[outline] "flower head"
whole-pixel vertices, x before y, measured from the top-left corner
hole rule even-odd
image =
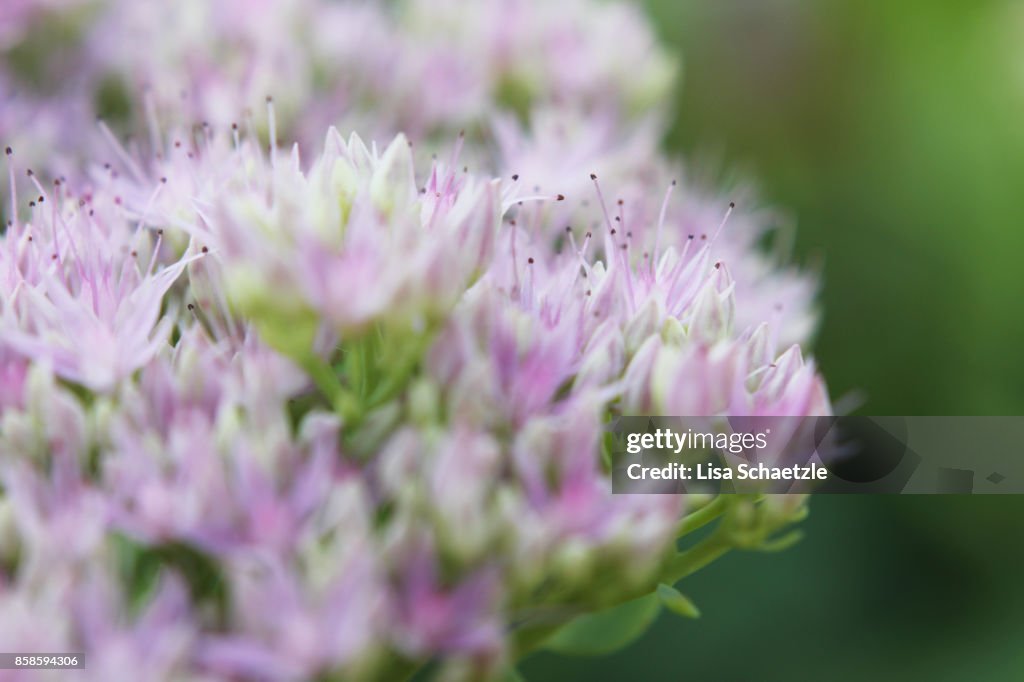
[[[771,224],[745,197],[704,193],[658,151],[659,106],[673,69],[635,8],[620,2],[488,0],[470,5],[403,0],[397,7],[319,0],[241,0],[215,5],[188,0],[171,11],[151,3],[101,0],[73,21],[76,67],[51,85],[69,109],[57,112],[38,91],[0,111],[0,124],[29,127],[25,140],[45,139],[50,119],[73,131],[68,172],[19,174],[9,159],[9,222],[0,238],[0,634],[27,648],[85,652],[98,679],[144,670],[154,679],[376,679],[434,664],[452,679],[494,679],[530,647],[581,616],[636,599],[692,571],[693,555],[676,551],[682,513],[708,501],[687,495],[614,495],[606,426],[622,414],[805,416],[831,412],[825,384],[800,346],[811,330],[813,284],[756,249]],[[803,497],[758,504],[738,495],[714,503],[726,518],[715,532],[716,549],[769,546],[773,533],[799,516]],[[99,94],[127,104],[120,120],[80,135],[76,110]],[[118,124],[149,131],[143,142],[120,144]],[[11,40],[34,44],[21,10]],[[339,119],[367,134],[345,138],[327,124]],[[0,96],[13,76],[0,64]],[[455,149],[427,159],[446,140]]]

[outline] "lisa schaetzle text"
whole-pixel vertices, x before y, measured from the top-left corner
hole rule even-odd
[[[783,417],[761,418],[656,418],[624,417],[613,428],[608,442],[614,492],[632,493],[731,492],[785,493],[804,492],[828,479],[829,472],[818,452],[814,420]]]
[[[808,465],[770,466],[763,463],[752,464],[740,463],[734,467],[709,463],[699,463],[692,465],[673,463],[658,467],[646,466],[638,461],[627,466],[627,476],[633,480],[686,480],[706,481],[729,480],[774,481],[823,481],[827,479],[827,469],[812,460]]]

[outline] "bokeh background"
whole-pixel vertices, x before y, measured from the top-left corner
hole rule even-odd
[[[796,226],[797,258],[823,271],[823,324],[813,349],[836,397],[850,396],[859,414],[941,415],[1024,414],[1024,2],[1004,0],[646,0],[663,39],[680,50],[685,64],[667,145],[720,179],[756,179],[765,203],[787,209]],[[704,611],[701,619],[689,622],[665,613],[643,639],[611,657],[588,660],[537,654],[521,668],[527,680],[995,680],[1024,680],[1024,500],[1015,497],[816,497],[803,544],[782,554],[731,555],[679,585]]]

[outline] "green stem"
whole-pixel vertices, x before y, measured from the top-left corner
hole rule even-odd
[[[375,407],[386,402],[392,398],[405,387],[409,379],[418,366],[432,335],[429,331],[424,333],[412,344],[406,348],[404,353],[399,354],[397,358],[392,361],[392,372],[374,388],[367,402],[371,407]]]
[[[692,513],[685,516],[679,521],[677,528],[677,537],[681,537],[698,529],[706,525],[719,517],[727,511],[729,505],[726,499],[723,495],[719,495],[708,504]]]
[[[670,562],[664,574],[664,583],[671,585],[703,568],[733,549],[733,544],[724,533],[717,529],[714,533],[705,538],[689,549],[675,556]]]
[[[301,367],[312,379],[317,388],[327,397],[333,407],[346,421],[357,421],[361,415],[358,399],[342,385],[339,378],[331,366],[316,355],[311,353],[297,360]]]

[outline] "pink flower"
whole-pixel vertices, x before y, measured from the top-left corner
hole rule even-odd
[[[0,259],[5,287],[0,320],[4,341],[10,349],[34,361],[49,363],[60,377],[97,391],[108,391],[146,363],[167,344],[174,317],[160,314],[164,297],[191,259],[184,258],[159,271],[154,267],[160,236],[154,244],[149,235],[128,222],[116,202],[92,202],[66,195],[59,185],[49,199],[59,205],[50,210],[44,200],[48,193],[39,186],[40,200],[28,222],[12,224],[6,236],[7,247]],[[142,261],[149,254],[149,263]]]

